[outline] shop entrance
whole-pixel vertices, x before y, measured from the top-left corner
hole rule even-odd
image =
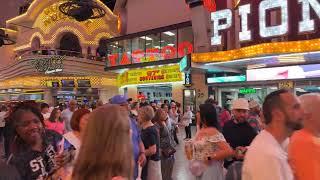
[[[279,81],[275,81],[262,84],[243,84],[239,85],[233,84],[232,86],[218,87],[215,88],[212,86],[209,87],[209,94],[211,91],[211,94],[216,93],[216,97],[218,101],[220,106],[226,107],[230,109],[232,101],[239,98],[245,98],[250,101],[254,100],[262,105],[266,96],[270,93],[279,89]],[[302,80],[298,81],[288,80],[289,82],[293,82],[294,86],[292,90],[297,96],[304,94],[313,92],[318,93],[320,92],[320,80]]]
[[[147,101],[151,102],[153,101],[160,102],[164,102],[162,101],[167,100],[171,101],[172,99],[172,85],[170,84],[165,84],[163,85],[153,85],[139,86],[137,87],[138,95],[141,94],[142,94],[146,97]]]

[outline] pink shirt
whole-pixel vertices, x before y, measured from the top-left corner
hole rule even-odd
[[[64,134],[64,123],[62,122],[51,122],[48,120],[46,120],[45,123],[47,129],[56,131],[57,132],[62,135]]]

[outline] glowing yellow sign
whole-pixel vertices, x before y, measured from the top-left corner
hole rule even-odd
[[[169,82],[173,82],[182,81],[182,74],[181,74],[179,69],[179,65],[174,65],[170,66],[166,66],[155,68],[149,68],[139,69],[129,70],[121,74],[117,77],[118,85],[121,86],[135,84],[145,84],[154,83]]]
[[[244,58],[257,57],[257,56],[277,54],[294,53],[299,53],[316,51],[320,51],[320,39],[313,39],[311,40],[294,41],[286,42],[277,42],[260,44],[241,48],[232,50],[204,53],[195,53],[191,55],[192,62],[200,63],[217,62],[224,62]]]

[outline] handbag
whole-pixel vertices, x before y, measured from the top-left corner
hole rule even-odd
[[[163,154],[165,157],[169,157],[175,154],[173,153],[176,153],[176,149],[171,146],[167,147],[169,148],[163,149],[162,150]]]

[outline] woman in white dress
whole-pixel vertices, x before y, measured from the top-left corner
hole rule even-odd
[[[200,104],[200,110],[201,122],[203,126],[197,133],[194,138],[186,142],[186,154],[188,159],[191,160],[189,164],[189,168],[191,172],[196,180],[224,180],[224,176],[223,161],[226,158],[231,157],[234,153],[232,149],[228,144],[221,133],[217,130],[219,126],[218,124],[217,115],[215,107],[211,104]]]

